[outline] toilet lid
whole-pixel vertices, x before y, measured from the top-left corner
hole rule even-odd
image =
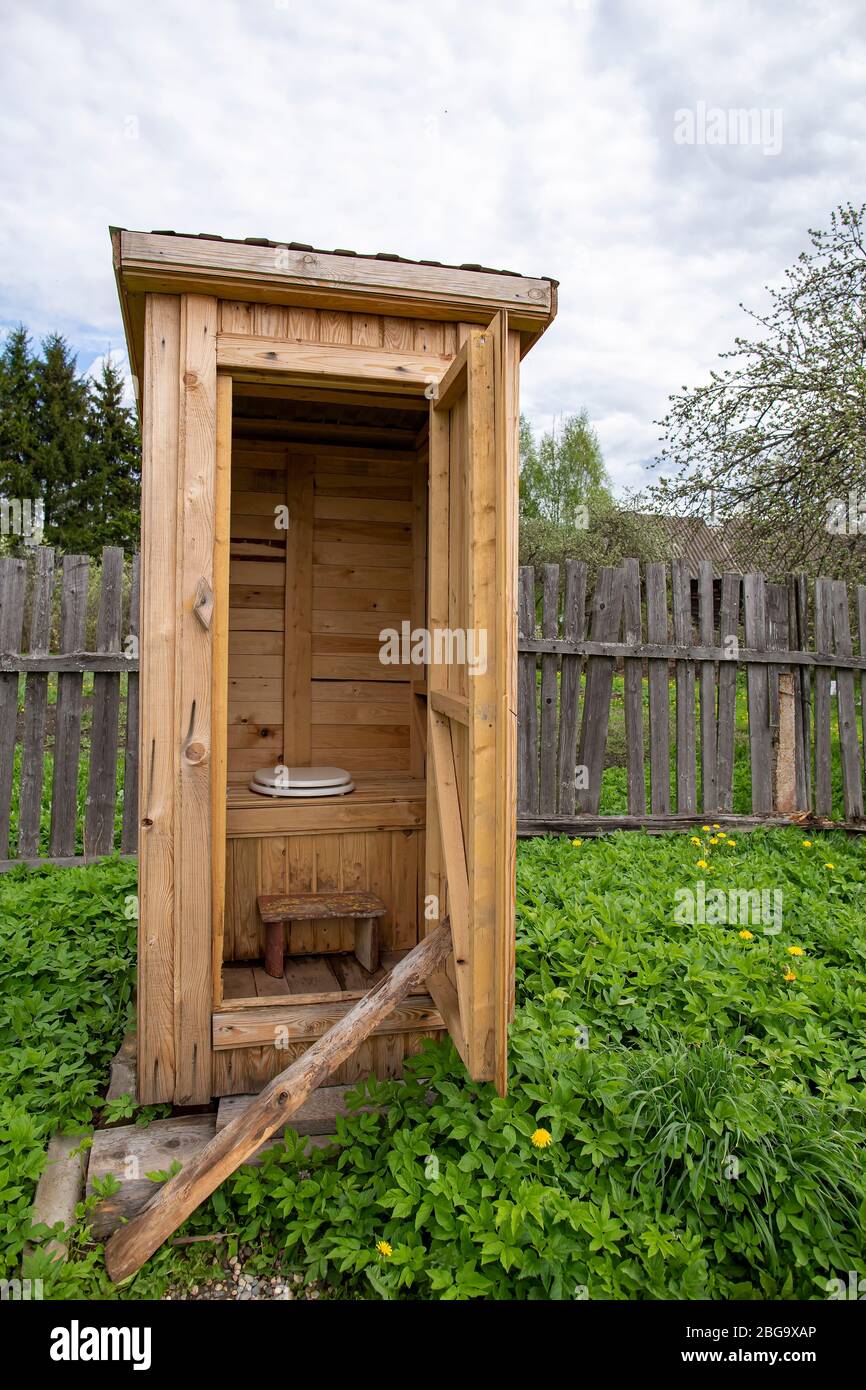
[[[278,786],[287,789],[296,788],[300,789],[336,787],[348,783],[351,779],[350,774],[344,769],[327,766],[299,767],[287,767],[279,764],[259,769],[254,773],[254,780],[259,784],[270,787]]]
[[[307,791],[348,788],[351,783],[350,774],[344,769],[327,766],[299,767],[287,767],[278,764],[256,770],[252,779],[258,786],[281,791],[285,793]]]

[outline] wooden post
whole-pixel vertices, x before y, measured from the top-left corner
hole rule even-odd
[[[289,1119],[318,1085],[352,1054],[377,1025],[392,1012],[396,1005],[439,968],[451,948],[450,927],[447,919],[409,952],[404,959],[295,1062],[271,1081],[236,1119],[220,1131],[180,1173],[163,1186],[141,1214],[113,1235],[106,1248],[106,1265],[115,1283],[129,1278],[190,1213]]]

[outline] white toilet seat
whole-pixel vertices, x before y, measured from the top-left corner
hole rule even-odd
[[[349,773],[343,769],[327,766],[301,767],[286,767],[280,764],[256,770],[249,784],[250,790],[269,796],[303,798],[343,795],[354,790],[354,784]]]

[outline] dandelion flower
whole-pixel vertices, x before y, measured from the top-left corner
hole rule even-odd
[[[544,1128],[538,1128],[533,1133],[531,1137],[531,1144],[537,1149],[546,1149],[552,1142],[552,1137],[549,1131]]]
[[[736,841],[729,838],[726,840],[726,844],[731,847],[736,847]]]
[[[712,829],[710,825],[704,825],[701,827],[703,832],[708,832]]]
[[[751,931],[743,929],[738,934],[741,940],[753,940],[753,934]]]
[[[696,861],[696,866],[701,869],[705,869],[709,866],[706,860],[702,858]]]
[[[803,948],[797,945],[787,947],[787,951],[789,955],[797,957],[803,956],[804,952]]]
[[[576,838],[572,840],[572,845],[578,847],[582,845],[583,841],[581,838]]]
[[[693,845],[700,846],[702,842],[698,836],[692,836],[690,841]]]
[[[392,1247],[388,1241],[381,1239],[376,1243],[376,1249],[379,1254],[386,1258],[390,1258],[393,1253]]]
[[[713,823],[712,829],[717,830],[721,828],[721,827],[719,823]]]
[[[812,847],[813,841],[806,839],[802,840],[802,847]]]
[[[712,835],[708,843],[711,845],[716,845],[718,842],[718,837]]]
[[[790,969],[785,972],[783,977],[786,982],[794,982],[797,978],[796,974]]]
[[[826,862],[824,866],[825,868],[830,869],[834,869],[836,865],[832,862]]]

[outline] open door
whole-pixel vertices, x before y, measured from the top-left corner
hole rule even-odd
[[[507,1029],[513,1010],[514,948],[514,864],[516,833],[516,757],[518,414],[519,334],[509,331],[506,313],[500,312],[487,329],[471,329],[431,403],[428,563],[428,692],[426,882],[428,929],[448,914],[454,948],[444,968],[430,981],[430,989],[473,1080],[493,1080],[500,1094],[506,1093]]]

